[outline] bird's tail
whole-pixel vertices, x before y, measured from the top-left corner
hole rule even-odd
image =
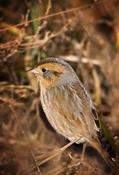
[[[107,152],[102,149],[101,145],[98,140],[88,140],[90,139],[87,140],[88,142],[89,143],[94,147],[104,160],[108,167],[112,169],[114,167],[114,163],[111,159],[111,158]]]

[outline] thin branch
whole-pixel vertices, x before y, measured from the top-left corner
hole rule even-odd
[[[85,10],[89,8],[91,8],[95,5],[100,4],[104,2],[104,0],[102,1],[100,1],[96,3],[97,2],[92,3],[91,5],[91,3],[87,5],[81,7],[81,6],[74,8],[69,9],[64,11],[62,11],[48,15],[47,15],[37,18],[27,21],[29,25],[31,23],[32,23],[36,21],[47,19],[52,17],[57,16],[64,14],[71,13],[81,10]],[[4,32],[9,30],[10,29],[14,27],[19,27],[26,24],[26,20],[25,22],[22,22],[18,24],[11,26],[9,26],[3,29],[0,29],[0,32]]]
[[[51,0],[48,0],[48,5],[45,15],[48,15],[50,10],[52,6],[51,4]]]
[[[43,159],[43,158],[45,159],[41,161],[38,163],[39,166],[45,163],[50,160],[59,155],[63,152],[74,143],[78,141],[79,139],[80,138],[76,139],[67,144],[63,147],[55,151],[48,153],[42,155],[37,158],[37,161],[39,161],[39,159]],[[48,155],[49,153],[49,157]],[[43,157],[47,157],[45,158]]]

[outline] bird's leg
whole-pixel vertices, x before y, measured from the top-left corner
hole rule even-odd
[[[83,143],[83,148],[81,156],[81,162],[85,161],[84,160],[84,158],[86,147],[86,143]]]

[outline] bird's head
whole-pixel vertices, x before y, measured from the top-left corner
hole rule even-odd
[[[37,78],[40,82],[40,84],[41,84],[47,88],[48,87],[58,86],[63,84],[68,83],[75,80],[76,78],[77,80],[77,77],[74,71],[70,65],[66,62],[60,59],[56,58],[46,58],[42,60],[41,60],[39,64],[37,65],[32,69],[29,71],[35,74]]]

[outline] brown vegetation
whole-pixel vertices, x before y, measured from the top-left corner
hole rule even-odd
[[[39,88],[36,80],[33,75],[29,75],[26,71],[42,59],[46,57],[56,57],[67,60],[73,67],[78,75],[89,91],[98,111],[100,119],[105,123],[113,138],[116,146],[115,150],[116,154],[115,172],[113,174],[118,174],[119,168],[119,118],[119,82],[119,20],[119,4],[118,0],[99,0],[95,1],[87,0],[86,1],[80,0],[72,1],[74,0],[56,0],[37,0],[27,1],[1,0],[0,5],[0,56],[0,174],[5,175],[20,174],[24,175],[31,174],[50,175],[55,174],[60,175],[64,174],[69,175],[99,175],[112,173],[106,169],[103,161],[93,148],[87,147],[83,161],[81,160],[82,152],[82,147],[78,145],[74,145],[63,151],[59,151],[59,148],[67,144],[67,141],[56,133],[47,121],[40,104],[40,99]]]

